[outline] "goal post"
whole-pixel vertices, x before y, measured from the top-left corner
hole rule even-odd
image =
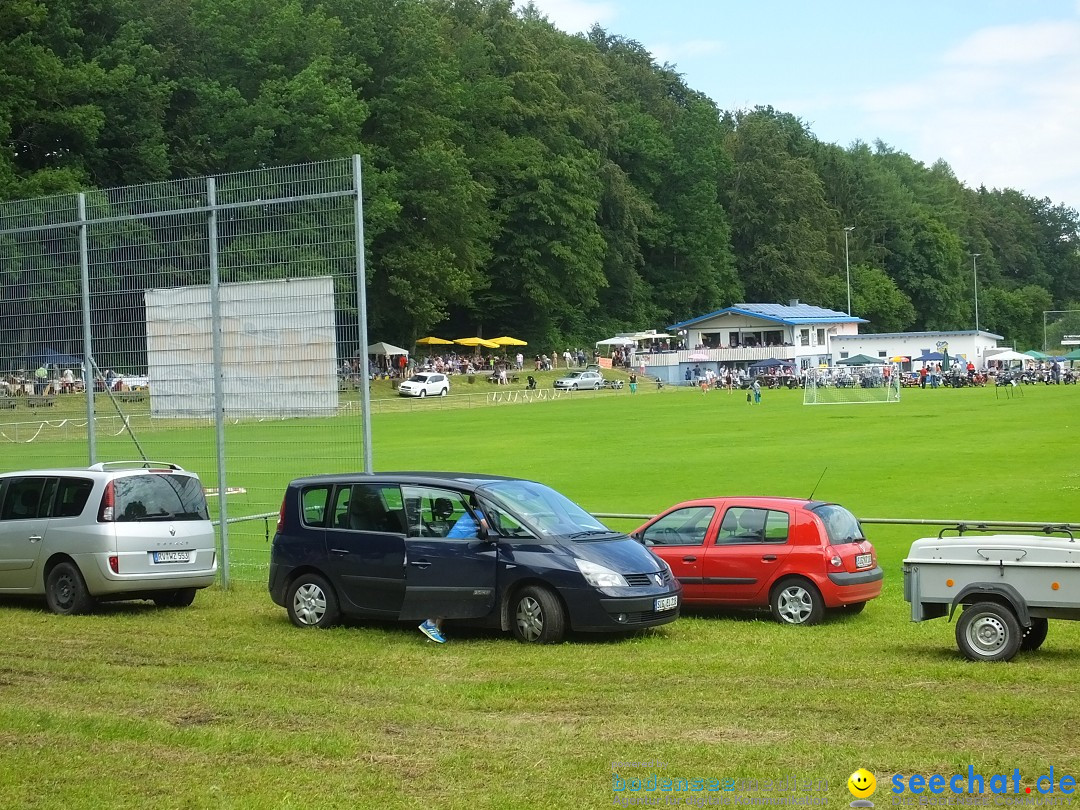
[[[804,390],[804,405],[883,403],[900,402],[901,372],[898,363],[884,363],[858,366],[836,366],[807,369]]]

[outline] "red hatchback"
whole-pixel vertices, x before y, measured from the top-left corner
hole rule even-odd
[[[635,531],[632,536],[668,563],[683,588],[683,604],[738,607],[769,607],[774,617],[782,623],[805,625],[819,623],[827,607],[858,613],[867,601],[880,595],[883,576],[872,544],[865,539],[860,524],[853,514],[839,504],[780,497],[732,497],[700,499],[676,504]]]

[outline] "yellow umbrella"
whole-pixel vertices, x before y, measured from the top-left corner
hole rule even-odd
[[[461,345],[475,347],[482,347],[492,349],[499,348],[499,344],[493,342],[479,337],[469,337],[467,338],[455,339],[454,342]]]
[[[527,342],[525,341],[508,336],[503,336],[491,339],[491,342],[501,346],[528,346]]]
[[[414,341],[418,345],[452,345],[453,341],[432,336],[428,336]]]

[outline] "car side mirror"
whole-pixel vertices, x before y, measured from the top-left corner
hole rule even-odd
[[[490,529],[486,518],[481,517],[478,523],[477,530],[477,535],[480,540],[488,541],[492,539]]]

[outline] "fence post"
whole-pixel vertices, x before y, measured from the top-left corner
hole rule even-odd
[[[86,200],[85,193],[80,192],[77,197],[78,239],[81,304],[82,311],[83,375],[86,399],[87,427],[87,448],[89,465],[96,463],[96,432],[94,396],[95,386],[93,367],[90,303],[88,239],[86,219]]]
[[[210,292],[213,371],[214,420],[215,421],[219,515],[219,525],[221,534],[222,586],[227,589],[229,585],[229,565],[227,487],[225,452],[223,373],[223,361],[219,283],[217,211],[215,178],[207,177],[208,230],[208,253]]]
[[[354,193],[355,197],[354,218],[356,265],[357,309],[358,320],[360,361],[362,365],[361,387],[362,450],[364,471],[369,473],[373,472],[372,445],[368,359],[368,345],[366,299],[366,272],[363,220],[362,173],[361,157],[357,154],[352,157]]]

